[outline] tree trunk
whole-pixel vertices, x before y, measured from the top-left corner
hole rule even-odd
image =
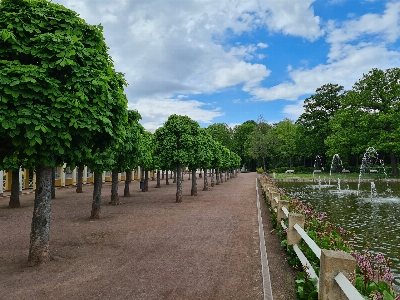
[[[131,172],[130,170],[126,170],[125,173],[125,180],[124,193],[124,197],[130,197],[130,190],[131,176]]]
[[[82,165],[80,166],[78,166],[78,176],[77,180],[76,193],[83,193],[83,187],[82,189],[83,183],[83,176],[84,166]]]
[[[265,173],[266,169],[265,157],[262,157],[263,161],[263,169]]]
[[[215,186],[214,175],[214,169],[211,169],[211,187],[214,187]]]
[[[397,166],[397,160],[396,156],[392,153],[390,155],[391,160],[392,174],[394,176],[398,176],[399,174]]]
[[[118,178],[119,170],[116,168],[112,170],[112,176],[111,195],[111,201],[108,203],[112,205],[118,205],[122,203],[119,201],[118,188]]]
[[[177,170],[177,184],[176,201],[177,203],[181,203],[183,199],[182,192],[182,179],[181,174],[182,176],[181,167],[182,166],[178,165]]]
[[[219,175],[220,177],[220,173],[219,169],[216,169],[216,185],[220,185],[220,180]]]
[[[204,170],[204,176],[203,181],[204,179],[204,185],[203,190],[205,191],[209,190],[208,185],[208,181],[206,173],[206,170]]]
[[[161,174],[162,172],[162,176],[161,180],[164,180],[164,170],[162,170]]]
[[[56,198],[55,193],[55,174],[56,168],[54,167],[52,168],[51,179],[51,199],[55,199]]]
[[[191,171],[189,171],[188,176],[189,174],[188,179],[189,180],[191,180]]]
[[[192,182],[191,195],[193,196],[197,196],[197,190],[196,173],[196,169],[195,169],[193,170],[192,171]]]
[[[101,206],[101,198],[102,178],[102,172],[98,171],[94,171],[94,183],[93,194],[92,209],[90,219],[98,219],[100,218]]]
[[[199,178],[202,178],[202,172],[200,168]]]
[[[169,179],[168,174],[168,170],[166,170],[166,185],[169,185]]]
[[[51,205],[52,167],[40,166],[36,168],[36,186],[34,204],[34,208],[31,226],[30,238],[30,242],[28,262],[33,265],[37,265],[50,260],[50,247],[49,243],[50,239],[50,229]]]
[[[177,171],[175,170],[174,169],[173,176],[173,183],[177,183],[176,182],[177,175],[176,177],[177,174]]]
[[[12,208],[16,208],[20,207],[20,199],[19,197],[20,191],[19,172],[19,168],[18,170],[12,170],[11,177],[12,175],[11,192],[9,203],[9,207]]]
[[[156,188],[160,188],[160,171],[158,168],[157,173],[157,183]]]
[[[152,176],[151,181],[155,181],[155,170],[152,170],[153,174],[152,172]]]
[[[148,192],[148,187],[149,177],[148,170],[145,170],[144,179],[144,192]]]

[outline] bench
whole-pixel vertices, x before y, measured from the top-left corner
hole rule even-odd
[[[350,173],[350,170],[343,169],[342,172],[343,173]]]
[[[285,173],[292,173],[293,175],[294,171],[295,170],[286,170]]]
[[[370,173],[378,173],[378,170],[372,169],[371,168]]]
[[[323,171],[321,170],[314,170],[313,173],[321,173]]]

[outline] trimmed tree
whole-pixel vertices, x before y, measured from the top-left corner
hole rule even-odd
[[[50,205],[52,168],[66,161],[80,161],[93,149],[104,149],[118,140],[124,133],[123,123],[126,119],[127,98],[122,94],[125,81],[122,74],[115,72],[102,32],[102,27],[87,24],[77,13],[62,6],[45,0],[1,0],[0,5],[0,37],[2,45],[0,49],[0,143],[10,148],[0,152],[3,156],[17,155],[17,160],[26,162],[26,167],[36,169],[36,185],[34,207],[30,237],[29,260],[30,264],[38,264],[50,259],[49,233],[51,209]],[[5,157],[0,157],[1,162]]]
[[[164,124],[162,128],[155,131],[155,138],[157,145],[157,149],[161,149],[163,150],[159,155],[161,161],[165,162],[170,161],[172,167],[177,169],[177,181],[176,202],[182,202],[183,199],[182,194],[182,166],[187,165],[190,161],[190,154],[195,146],[196,144],[196,137],[200,128],[198,123],[186,116],[183,116],[172,114]]]

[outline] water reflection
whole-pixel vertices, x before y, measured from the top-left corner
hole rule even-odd
[[[335,185],[325,186],[312,185],[307,183],[291,182],[279,182],[278,186],[285,189],[288,194],[292,196],[297,196],[302,202],[310,202],[316,211],[327,213],[329,221],[357,234],[357,236],[354,242],[356,250],[362,250],[370,242],[372,252],[381,252],[392,261],[392,272],[395,277],[394,283],[398,288],[400,284],[400,232],[399,228],[400,222],[400,188],[399,183],[391,184],[390,189],[387,188],[387,182],[379,182],[375,184],[376,193],[372,199],[371,196],[370,183],[366,183],[361,186],[359,195],[357,197],[357,183],[349,182],[341,185],[340,191]]]

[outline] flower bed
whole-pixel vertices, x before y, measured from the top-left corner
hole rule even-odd
[[[304,229],[307,233],[321,249],[336,250],[341,250],[350,253],[357,261],[356,273],[352,275],[351,279],[359,293],[366,299],[371,299],[400,300],[400,294],[396,292],[393,286],[393,276],[390,271],[390,261],[384,257],[382,253],[378,253],[375,255],[366,248],[361,252],[353,251],[353,245],[348,241],[351,236],[354,240],[354,234],[334,225],[326,220],[327,214],[315,211],[310,204],[305,204],[298,199],[289,197],[284,190],[279,188],[267,175],[263,174],[260,178],[261,183],[267,183],[274,186],[279,193],[281,200],[285,200],[289,202],[288,209],[289,213],[297,213],[305,216],[305,220]],[[287,232],[278,221],[276,211],[270,207],[270,213],[278,234],[281,239],[281,245],[287,250],[288,263],[298,270],[298,275],[296,279],[296,285],[297,295],[299,299],[318,299],[317,283],[317,279],[309,278],[308,274],[295,253],[292,246],[287,247]],[[319,275],[319,259],[303,240],[298,245],[314,269],[317,275]],[[263,191],[264,200],[268,203],[265,192]]]

